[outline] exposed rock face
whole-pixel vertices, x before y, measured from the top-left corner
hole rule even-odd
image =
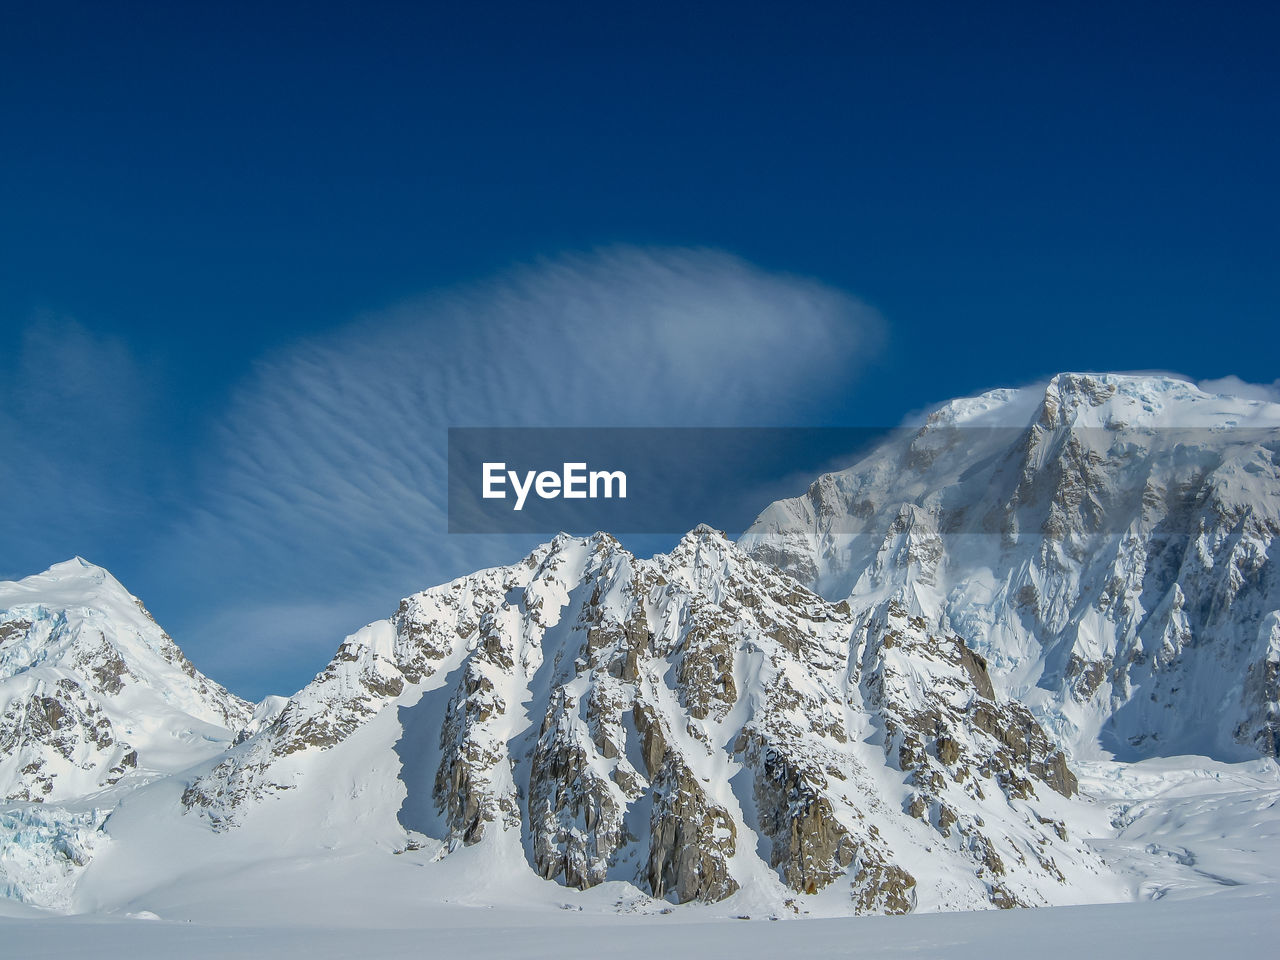
[[[1027,904],[1003,882],[1008,870],[973,800],[982,801],[998,790],[1007,802],[1032,800],[1046,787],[1068,799],[1077,792],[1076,779],[1067,766],[1065,755],[1050,740],[1028,711],[1016,701],[996,702],[982,661],[957,637],[932,636],[923,618],[908,616],[900,600],[890,600],[864,617],[857,634],[866,638],[862,682],[883,726],[886,760],[904,772],[912,790],[905,812],[933,826],[953,850],[971,858],[976,875],[986,883],[990,901],[1000,908]],[[1014,854],[1025,864],[1061,878],[1045,829],[1033,829],[1037,839]],[[1055,828],[1058,821],[1039,817],[1039,827]]]
[[[760,829],[771,841],[770,866],[779,869],[789,888],[804,893],[815,893],[844,874],[857,855],[857,845],[849,831],[836,817],[830,800],[822,793],[828,782],[825,773],[814,764],[799,766],[750,730],[739,739],[740,749],[756,773],[754,787]]]
[[[19,768],[20,777],[4,799],[41,802],[54,793],[60,772],[76,771],[98,787],[114,784],[127,772],[137,766],[138,752],[119,740],[108,716],[74,680],[64,676],[51,685],[42,679],[35,681],[28,695],[13,697],[0,716],[0,754],[8,765]]]
[[[728,811],[710,800],[692,770],[673,759],[663,765],[653,783],[649,857],[644,879],[656,897],[671,895],[677,902],[724,899],[738,889],[738,884],[729,873],[728,862],[736,851],[736,827]]]
[[[281,762],[312,749],[327,749],[342,743],[407,690],[428,683],[447,660],[454,667],[465,650],[465,639],[481,637],[481,612],[499,605],[508,586],[501,575],[489,571],[404,600],[392,618],[369,625],[347,639],[324,670],[208,774],[194,781],[182,795],[187,808],[200,809],[218,829],[234,824],[237,812],[249,802],[295,786],[299,765]],[[454,749],[440,783],[461,788],[471,782],[470,771],[481,763],[479,747],[459,743],[462,730],[506,706],[494,697],[481,658],[477,657],[442,728],[441,741],[453,737]],[[475,820],[476,814],[456,791],[450,810],[454,824],[464,835],[470,827],[478,839],[484,828]],[[515,570],[512,583],[521,576]]]
[[[792,574],[830,599],[846,598],[862,614],[895,596],[936,635],[960,634],[990,663],[997,688],[1027,703],[1058,740],[1085,755],[1104,749],[1123,759],[1194,752],[1228,760],[1280,755],[1276,675],[1280,667],[1280,577],[1272,560],[1280,527],[1280,405],[1206,394],[1186,382],[1156,377],[1061,375],[1039,390],[1003,390],[944,405],[916,432],[894,436],[848,470],[819,478],[805,496],[771,505],[740,543],[750,554]],[[1010,751],[1018,732],[1006,731]]]
[[[441,733],[440,744],[444,758],[436,774],[434,791],[438,806],[444,813],[450,834],[471,845],[482,838],[488,823],[503,822],[515,827],[520,821],[514,793],[504,781],[502,764],[509,759],[504,745],[494,731],[506,718],[508,703],[497,689],[514,667],[513,646],[497,625],[491,612],[481,617],[478,646],[463,668],[462,681],[449,705]]]
[[[562,878],[567,885],[585,889],[604,881],[616,853],[623,844],[632,839],[626,832],[624,821],[626,799],[619,801],[620,786],[595,772],[585,751],[571,745],[567,737],[551,736],[540,739],[533,763],[530,790],[530,830],[532,837],[535,869],[546,879]]]
[[[1043,865],[1057,858],[1070,869],[1100,869],[1097,858],[1028,810],[1075,787],[1064,760],[1026,712],[997,698],[982,660],[957,639],[936,639],[887,606],[880,621],[860,619],[747,556],[716,531],[699,527],[670,554],[639,561],[608,535],[556,539],[517,565],[483,572],[412,597],[391,621],[371,625],[347,640],[329,667],[269,724],[188,789],[184,801],[220,828],[231,826],[278,790],[304,786],[307,755],[344,746],[375,716],[394,705],[407,732],[398,746],[409,796],[400,815],[409,830],[459,845],[518,842],[538,875],[580,888],[621,879],[670,901],[721,900],[768,876],[779,897],[816,894],[843,882],[852,910],[906,913],[922,893],[973,906],[1052,902],[1066,876]],[[922,862],[932,849],[939,876],[919,877],[898,861]],[[908,813],[900,798],[907,788],[921,810]],[[958,867],[969,878],[957,889],[953,878]],[[921,688],[922,671],[936,682]]]
[[[917,904],[915,879],[901,867],[875,859],[865,862],[860,859],[856,870],[853,896],[858,912],[892,915],[899,915],[911,912]]]

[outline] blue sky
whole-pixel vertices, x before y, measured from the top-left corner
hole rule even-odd
[[[150,606],[201,667],[248,696],[291,691],[317,671],[345,632],[388,611],[400,595],[480,564],[512,560],[524,542],[445,537],[439,510],[443,430],[451,425],[891,425],[930,402],[1070,370],[1172,370],[1192,377],[1276,381],[1280,199],[1276,7],[1260,4],[1088,4],[1053,10],[1030,4],[586,5],[50,4],[0,11],[0,444],[0,577],[24,576],[77,552],[109,567]]]

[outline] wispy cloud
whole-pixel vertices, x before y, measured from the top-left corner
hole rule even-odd
[[[120,340],[101,335],[72,320],[41,316],[28,324],[11,351],[0,354],[0,455],[0,556],[27,573],[32,566],[57,560],[72,552],[88,552],[137,512],[148,476],[139,451],[146,438],[147,396],[146,379],[132,351]]]
[[[765,271],[727,254],[702,250],[644,250],[624,248],[543,261],[476,285],[409,303],[263,360],[230,405],[198,485],[197,508],[179,527],[171,544],[174,575],[216,576],[227,592],[262,590],[286,605],[343,591],[377,600],[368,616],[382,615],[387,599],[480,566],[515,559],[527,543],[517,539],[446,535],[446,429],[464,425],[786,425],[803,422],[840,394],[878,338],[879,319],[867,305],[814,281]],[[226,633],[249,649],[264,641],[246,606],[244,622]],[[338,637],[359,623],[336,624],[316,641],[326,653]]]

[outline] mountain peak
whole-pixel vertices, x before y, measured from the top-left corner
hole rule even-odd
[[[112,784],[137,767],[158,770],[172,762],[191,763],[190,756],[175,754],[174,741],[187,741],[199,756],[231,737],[251,717],[252,707],[199,673],[138,599],[105,569],[76,556],[20,581],[0,583],[0,704],[4,704],[4,727],[16,737],[11,750],[0,749],[0,797],[35,801],[56,800],[82,795]]]
[[[684,544],[715,543],[721,542],[730,543],[726,533],[705,523],[700,523],[682,537],[680,543]]]
[[[105,568],[90,561],[79,555],[77,555],[67,560],[52,564],[47,570],[36,576],[48,576],[58,578],[72,576],[91,576],[101,579],[111,575]]]
[[[1278,752],[1271,623],[1280,601],[1270,560],[1280,528],[1280,477],[1275,454],[1280,404],[1204,391],[1186,380],[1167,375],[1060,373],[1041,385],[950,402],[912,437],[892,436],[854,465],[811,485],[806,496],[772,505],[739,542],[745,552],[791,573],[830,600],[848,598],[856,613],[886,596],[903,593],[939,633],[955,630],[1001,668],[1011,693],[1034,697],[1063,740],[1084,755],[1144,756],[1178,751],[1227,758]]]
[[[14,585],[27,585],[34,588],[47,584],[56,583],[75,582],[83,584],[92,583],[104,583],[109,580],[118,584],[107,570],[77,555],[69,559],[55,563],[40,573],[34,574],[17,581],[0,581],[0,591]]]
[[[1244,425],[1273,427],[1280,423],[1280,403],[1218,391],[1208,392],[1185,378],[1161,373],[1097,373],[1061,372],[1044,381],[1017,388],[993,389],[974,396],[953,399],[936,407],[924,420],[923,434],[951,428],[1023,428],[1036,423],[1051,429],[1066,426],[1081,428],[1194,428]]]

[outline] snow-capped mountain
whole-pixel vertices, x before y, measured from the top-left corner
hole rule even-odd
[[[997,391],[943,405],[918,429],[897,434],[849,469],[818,478],[804,496],[770,505],[739,543],[747,552],[786,571],[830,599],[848,599],[856,612],[871,610],[890,597],[940,632],[955,632],[988,660],[998,690],[1025,702],[1077,757],[1107,752],[1119,758],[1196,753],[1227,759],[1280,754],[1280,579],[1273,556],[1280,527],[1280,405],[1204,393],[1189,383],[1164,377],[1062,374],[1040,388]]]
[[[1109,901],[1267,879],[1276,805],[1280,597],[1270,556],[1280,514],[1280,407],[1207,394],[1168,378],[1061,376],[1039,390],[1001,391],[950,403],[844,472],[819,478],[804,497],[771,505],[738,545],[706,526],[689,533],[670,553],[638,559],[611,536],[557,537],[515,564],[477,572],[406,598],[391,616],[349,635],[316,679],[296,695],[248,705],[197,672],[133,596],[103,570],[76,559],[0,591],[0,896],[69,912],[189,911],[195,903],[292,910],[285,889],[355,912],[423,897],[487,906],[496,901],[662,913],[683,902],[737,915],[889,913]],[[1243,838],[1231,854],[1185,846],[1221,843],[1226,830]],[[1216,758],[1115,762],[1193,750]]]
[[[106,571],[77,557],[22,581],[0,583],[0,794],[5,800],[62,801],[94,793],[132,774],[144,776],[176,772],[222,751],[251,718],[254,708],[198,672],[140,602]]]
[[[627,881],[656,899],[717,901],[743,890],[782,903],[832,888],[852,912],[906,912],[922,902],[927,908],[1057,903],[1095,898],[1106,868],[1065,823],[1077,783],[1063,756],[1022,706],[996,696],[982,660],[955,637],[933,635],[892,600],[861,621],[748,556],[717,532],[700,527],[669,554],[640,561],[605,533],[585,540],[561,536],[516,565],[480,572],[409,598],[392,617],[348,638],[328,668],[288,704],[276,720],[186,789],[182,802],[220,830],[233,830],[286,792],[305,789],[322,752],[352,750],[352,737],[375,716],[394,711],[404,732],[396,747],[405,795],[399,818],[414,846],[434,845],[441,858],[462,845],[511,845],[544,878],[582,889],[610,880]]]

